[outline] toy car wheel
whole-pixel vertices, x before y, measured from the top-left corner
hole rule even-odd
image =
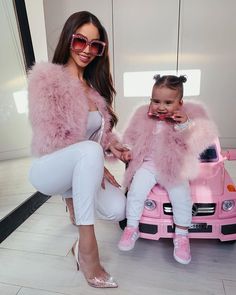
[[[231,240],[227,241],[219,241],[224,244],[230,244],[228,245],[233,244],[236,242],[236,240]]]

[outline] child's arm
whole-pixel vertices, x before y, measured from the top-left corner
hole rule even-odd
[[[177,145],[182,145],[182,147],[191,151],[195,154],[198,155],[205,149],[214,142],[218,135],[217,127],[213,121],[209,116],[205,108],[200,104],[194,104],[191,108],[187,109],[186,112],[188,119],[186,122],[181,122],[180,124],[176,124],[175,129],[175,141]]]

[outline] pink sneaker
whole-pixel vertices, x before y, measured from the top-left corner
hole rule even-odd
[[[129,227],[127,226],[124,230],[124,231],[120,240],[118,244],[118,248],[123,251],[128,251],[134,248],[135,243],[138,238],[139,238],[139,232],[138,228],[134,227]]]
[[[173,240],[174,246],[174,252],[173,254],[176,261],[182,264],[187,264],[191,261],[191,257],[189,240],[188,236],[175,234],[175,236]]]

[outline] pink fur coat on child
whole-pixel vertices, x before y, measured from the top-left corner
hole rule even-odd
[[[78,142],[85,140],[89,110],[87,96],[90,96],[95,102],[98,109],[102,116],[103,120],[102,126],[99,131],[100,143],[105,150],[111,142],[116,141],[117,136],[110,131],[110,123],[111,117],[107,110],[105,99],[100,96],[98,92],[92,89],[85,89],[81,82],[77,79],[70,75],[66,68],[61,65],[43,62],[35,65],[29,73],[28,97],[29,101],[29,117],[32,128],[32,154],[36,156],[41,156],[52,152]]]
[[[124,176],[124,186],[129,187],[132,178],[137,170],[141,165],[150,148],[155,149],[154,158],[154,164],[160,173],[159,184],[165,187],[171,187],[185,180],[192,180],[197,176],[198,172],[199,162],[198,158],[201,152],[212,144],[218,135],[217,129],[214,123],[210,118],[202,104],[194,102],[184,102],[182,107],[185,111],[190,121],[190,126],[182,130],[174,130],[174,124],[168,123],[164,123],[160,133],[155,132],[157,125],[161,123],[156,120],[149,118],[147,114],[148,110],[148,105],[144,105],[138,108],[132,117],[123,135],[123,142],[131,147],[134,158],[130,162]]]

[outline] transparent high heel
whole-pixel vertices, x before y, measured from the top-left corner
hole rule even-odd
[[[118,286],[118,285],[115,281],[112,276],[103,269],[106,274],[106,276],[104,277],[99,277],[87,278],[84,273],[82,267],[80,267],[79,256],[79,244],[78,239],[73,246],[72,249],[72,253],[75,258],[78,272],[80,268],[83,273],[86,280],[89,286],[96,288],[117,288]]]
[[[70,220],[73,225],[76,225],[74,212],[73,199],[71,198],[64,198],[66,199],[62,199],[65,201],[66,205],[66,212],[70,211],[69,212],[69,216]]]

